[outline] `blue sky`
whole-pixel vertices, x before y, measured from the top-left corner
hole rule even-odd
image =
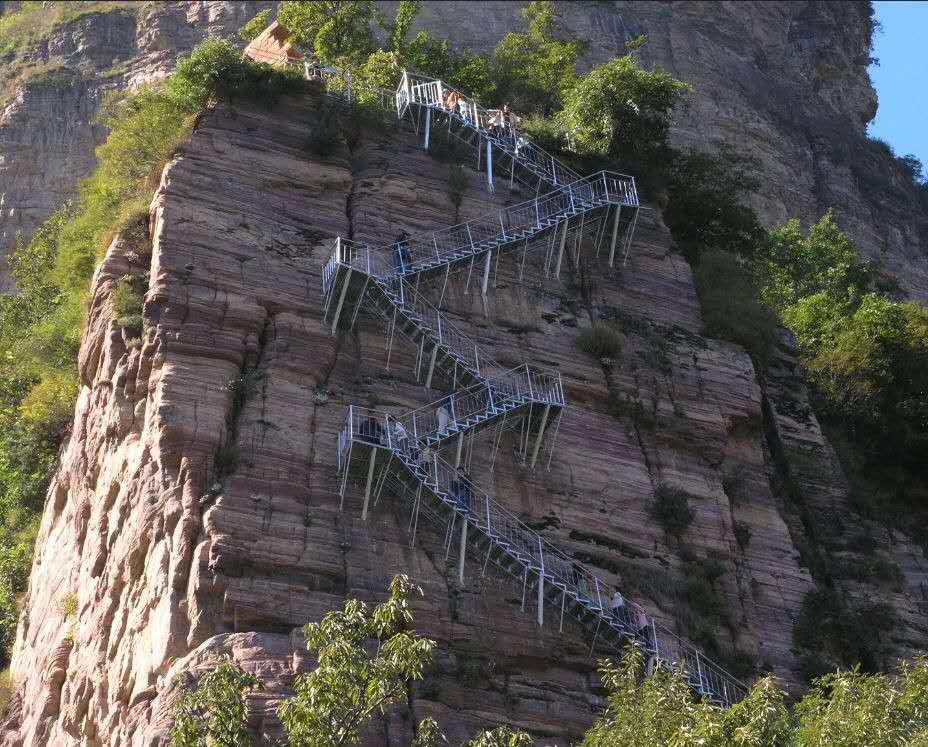
[[[876,117],[869,129],[870,135],[888,141],[898,155],[915,154],[928,168],[928,1],[893,1],[874,1],[876,16],[884,29],[875,35],[873,56],[879,60],[879,65],[870,66],[870,75],[879,98],[879,105]]]

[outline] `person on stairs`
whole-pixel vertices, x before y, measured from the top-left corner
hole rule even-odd
[[[440,436],[444,436],[447,432],[448,425],[450,420],[450,415],[448,407],[446,403],[442,403],[437,410],[438,432]]]
[[[409,235],[404,229],[396,237],[394,245],[394,261],[396,270],[400,273],[404,273],[410,264]]]
[[[612,615],[616,623],[623,626],[625,622],[625,602],[618,588],[616,587],[610,603],[610,607]]]
[[[409,443],[408,434],[404,426],[399,420],[394,418],[393,421],[393,430],[392,434],[394,447],[398,451],[403,454],[408,453],[408,445]]]

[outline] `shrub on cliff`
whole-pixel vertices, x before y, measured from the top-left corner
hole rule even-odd
[[[765,298],[780,314],[784,324],[794,332],[810,379],[815,388],[819,412],[839,421],[858,444],[866,444],[871,459],[918,468],[928,454],[928,311],[917,305],[898,301],[871,290],[872,273],[867,264],[858,261],[855,247],[837,226],[830,211],[805,233],[795,220],[771,232],[769,241],[762,245],[754,268]]]
[[[675,241],[692,265],[698,264],[700,252],[712,248],[750,257],[765,234],[755,211],[743,203],[744,197],[758,188],[759,183],[755,176],[757,165],[754,160],[741,157],[729,149],[723,149],[718,157],[694,151],[675,153],[667,172],[668,205],[663,214]]]
[[[168,99],[177,106],[187,111],[196,111],[202,109],[212,97],[229,100],[250,99],[273,103],[282,94],[299,90],[303,87],[302,71],[294,69],[279,69],[242,57],[241,51],[230,41],[208,36],[190,54],[179,61],[175,73],[167,80],[165,88]]]
[[[777,323],[775,315],[758,300],[758,293],[751,273],[737,256],[720,250],[710,250],[703,253],[698,265],[694,270],[694,280],[700,302],[700,307],[707,335],[737,343],[747,349],[757,363],[762,364],[768,360],[774,342]]]
[[[594,358],[601,361],[605,359],[612,360],[618,357],[621,352],[622,342],[620,333],[612,324],[598,323],[589,328],[582,331],[578,336],[576,342],[578,348]]]
[[[266,9],[259,12],[251,19],[243,25],[239,31],[239,37],[248,43],[253,40],[262,33],[269,24],[271,13],[270,9]]]
[[[563,109],[556,115],[556,120],[568,138],[572,149],[583,155],[616,159],[638,169],[649,161],[653,161],[660,150],[665,147],[673,110],[688,86],[660,68],[645,71],[631,55],[624,55],[594,68],[565,93]]]
[[[688,496],[684,491],[662,483],[656,488],[654,501],[651,507],[651,514],[664,529],[668,533],[678,537],[687,529],[694,517],[694,512],[689,505]]]

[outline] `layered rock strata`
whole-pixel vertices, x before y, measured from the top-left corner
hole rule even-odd
[[[565,742],[582,734],[602,702],[588,641],[569,625],[537,627],[531,604],[521,613],[519,586],[472,563],[460,587],[439,535],[424,531],[412,545],[405,513],[386,495],[364,523],[356,488],[339,512],[334,464],[336,436],[350,402],[405,411],[434,398],[414,378],[415,348],[397,339],[386,371],[386,336],[378,321],[361,316],[353,332],[332,337],[321,323],[320,272],[335,234],[384,243],[403,227],[411,233],[450,224],[455,211],[448,194],[448,167],[416,148],[414,135],[385,128],[322,160],[304,149],[319,103],[308,95],[269,111],[220,107],[204,117],[196,133],[166,170],[151,208],[151,256],[116,240],[96,273],[80,360],[81,390],[71,434],[50,490],[11,670],[16,692],[4,733],[5,744],[164,744],[177,674],[200,670],[225,651],[263,678],[268,688],[251,702],[251,724],[266,742],[281,735],[274,712],[295,674],[312,666],[298,629],[349,598],[380,599],[392,574],[408,572],[426,591],[414,610],[417,629],[439,641],[437,664],[405,705],[371,728],[371,743],[406,743],[415,720],[434,714],[453,741],[481,727],[510,722],[550,741]],[[689,266],[670,250],[669,235],[652,210],[644,212],[628,263],[611,271],[587,245],[558,281],[544,277],[538,258],[530,258],[520,282],[511,256],[502,257],[486,302],[463,275],[453,276],[445,299],[450,315],[501,364],[529,361],[561,370],[570,406],[560,428],[550,469],[526,470],[513,453],[517,435],[505,435],[492,473],[486,439],[475,446],[472,473],[504,505],[640,600],[658,619],[684,632],[700,630],[687,590],[694,563],[713,561],[720,572],[710,587],[720,600],[719,621],[702,644],[739,652],[795,683],[790,617],[812,582],[798,560],[782,506],[771,490],[759,384],[745,352],[703,336]],[[118,278],[150,270],[142,347],[127,346],[112,320],[108,299]],[[656,492],[664,487],[685,490],[695,518],[681,540],[667,536],[649,513]],[[610,318],[624,331],[622,356],[601,362],[577,351],[581,329]],[[520,197],[500,188],[490,200],[475,171],[460,208],[465,217]],[[250,369],[260,370],[255,390],[239,409],[233,405],[234,380]],[[750,543],[738,544],[734,522],[750,527]],[[77,612],[65,618],[63,599],[77,599]]]

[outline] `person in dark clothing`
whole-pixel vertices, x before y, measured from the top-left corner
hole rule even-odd
[[[395,263],[396,269],[400,272],[404,272],[409,268],[410,264],[409,236],[405,230],[398,234],[394,244]]]
[[[366,441],[373,444],[383,444],[383,427],[376,419],[368,417],[361,422],[359,431],[362,440]]]

